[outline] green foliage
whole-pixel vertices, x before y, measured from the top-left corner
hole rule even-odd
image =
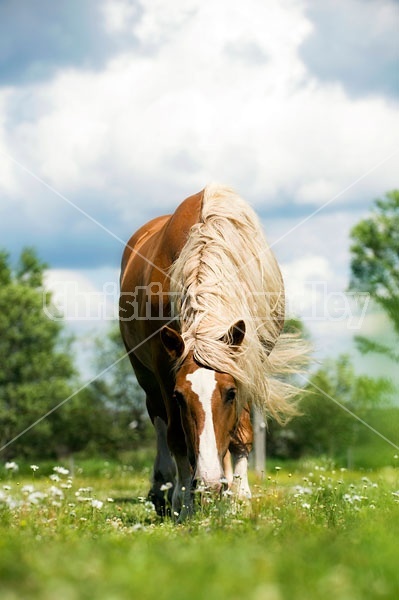
[[[299,318],[291,316],[285,320],[283,331],[285,333],[296,334],[302,338],[307,339],[309,338],[309,333],[306,329],[303,321]]]
[[[376,199],[371,215],[358,223],[351,231],[351,238],[353,242],[351,249],[351,274],[350,289],[370,293],[371,297],[383,310],[391,322],[395,333],[399,335],[399,190],[394,190],[387,193],[384,199]],[[399,360],[398,354],[392,349],[383,344],[379,344],[359,337],[359,348],[364,352],[382,352],[394,360]]]
[[[11,271],[9,263],[9,254],[4,250],[0,252],[0,286],[8,285],[11,281]]]
[[[126,354],[118,328],[113,326],[105,336],[96,339],[96,352],[94,360],[96,371],[99,375],[93,382],[71,398],[62,408],[50,415],[48,419],[51,427],[52,437],[51,447],[53,453],[60,457],[78,453],[85,456],[103,456],[115,458],[125,452],[144,448],[153,442],[153,429],[147,414],[144,395],[138,385],[129,360]]]
[[[365,421],[375,408],[386,409],[390,403],[394,388],[389,380],[382,378],[374,379],[366,375],[357,375],[347,355],[343,355],[334,360],[327,360],[315,373],[310,376],[300,408],[302,415],[291,422],[286,428],[280,429],[272,425],[268,443],[268,450],[273,455],[289,457],[297,457],[305,454],[326,455],[333,457],[345,457],[349,449],[361,441],[364,434],[365,427],[353,414]]]
[[[115,452],[137,448],[148,443],[154,439],[153,429],[147,413],[144,393],[138,384],[121,338],[119,327],[111,327],[106,338],[97,339],[97,351],[95,359],[96,370],[100,373],[105,372],[90,387],[89,392],[94,395],[107,414],[109,419],[107,430],[107,435],[103,437],[103,447],[108,448],[108,452]]]
[[[0,423],[0,448],[39,419],[49,410],[67,397],[70,392],[69,381],[74,372],[71,356],[62,337],[63,328],[62,323],[49,319],[45,310],[51,301],[51,296],[43,289],[43,273],[45,266],[38,258],[32,249],[25,249],[22,253],[15,272],[11,267],[8,255],[3,251],[0,256]],[[5,450],[5,455],[15,454],[22,450],[26,452],[39,451],[48,444],[51,433],[49,422],[43,419],[31,430]]]
[[[95,363],[97,368],[100,372],[107,371],[100,379],[104,383],[109,405],[113,404],[115,408],[123,409],[125,408],[129,410],[132,417],[141,422],[146,414],[146,410],[144,394],[137,382],[134,372],[124,346],[118,325],[110,329],[106,337],[97,339],[97,351],[95,359]]]
[[[15,269],[11,267],[9,253],[0,252],[0,448],[4,459],[17,455],[31,457],[68,456],[73,453],[100,454],[109,456],[141,446],[152,437],[152,429],[146,414],[144,398],[137,384],[128,358],[123,358],[125,352],[118,329],[114,327],[105,339],[98,340],[96,363],[99,373],[117,361],[115,365],[102,377],[85,388],[78,382],[72,360],[71,341],[66,340],[63,320],[48,318],[54,311],[50,294],[43,287],[43,276],[46,265],[39,260],[34,250],[28,248],[23,250]]]
[[[33,248],[24,248],[21,253],[15,274],[17,281],[22,283],[35,289],[43,288],[43,274],[48,265],[39,261],[35,251]]]

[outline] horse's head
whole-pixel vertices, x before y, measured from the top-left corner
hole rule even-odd
[[[195,361],[190,352],[176,371],[172,402],[176,403],[179,408],[186,441],[188,457],[193,471],[193,480],[201,481],[207,486],[217,490],[221,488],[221,481],[224,476],[222,464],[223,458],[226,453],[239,416],[238,410],[236,382],[231,375],[213,370],[202,366]],[[180,334],[166,326],[161,331],[161,339],[166,349],[173,360],[177,360],[184,354],[184,342]],[[238,321],[226,334],[225,339],[232,347],[237,348],[241,345],[245,334],[245,325],[243,321]]]

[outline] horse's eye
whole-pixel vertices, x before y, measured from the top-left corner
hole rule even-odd
[[[236,396],[236,389],[234,388],[230,388],[226,393],[226,401],[227,403],[231,403],[235,400]]]
[[[180,408],[185,406],[185,399],[183,394],[177,390],[175,390],[173,396],[174,400],[176,400],[176,401]]]

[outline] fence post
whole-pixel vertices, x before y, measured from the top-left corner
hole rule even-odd
[[[254,454],[255,470],[258,476],[261,478],[265,475],[266,471],[266,426],[263,415],[259,409],[255,408],[253,416],[254,442]]]

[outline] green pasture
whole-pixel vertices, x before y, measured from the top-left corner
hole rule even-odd
[[[272,600],[288,599],[359,600],[371,598],[398,599],[399,593],[399,470],[393,457],[392,464],[374,471],[348,471],[323,462],[305,462],[271,466],[261,481],[252,476],[253,499],[251,505],[240,505],[232,495],[216,501],[205,494],[199,499],[196,517],[181,526],[168,520],[160,521],[145,497],[148,487],[149,467],[136,468],[100,461],[75,464],[73,477],[63,465],[39,464],[37,471],[20,464],[18,470],[0,468],[0,599],[7,600],[33,599],[48,600],[191,599],[237,599]]]

